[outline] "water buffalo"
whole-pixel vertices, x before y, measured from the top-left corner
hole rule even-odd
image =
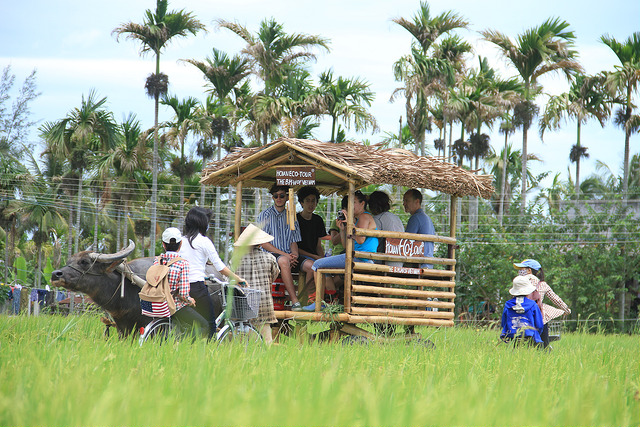
[[[113,318],[116,328],[121,336],[127,336],[134,330],[149,323],[151,318],[141,315],[140,300],[138,294],[144,283],[144,278],[147,270],[153,263],[154,257],[139,258],[128,262],[124,262],[125,258],[134,251],[135,245],[133,241],[129,241],[128,247],[114,254],[104,254],[88,251],[79,252],[70,258],[67,265],[53,272],[51,280],[52,284],[76,292],[80,292],[87,295]],[[219,274],[209,265],[206,273],[213,274]],[[121,297],[121,285],[124,273],[124,297]]]

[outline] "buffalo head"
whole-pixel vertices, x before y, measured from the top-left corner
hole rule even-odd
[[[98,305],[112,316],[120,333],[125,335],[129,333],[135,328],[145,325],[151,320],[141,314],[138,292],[140,291],[140,283],[132,283],[132,281],[141,282],[140,278],[130,274],[123,280],[121,271],[131,269],[123,267],[123,260],[134,251],[135,245],[133,241],[129,241],[128,247],[113,254],[104,254],[88,251],[83,251],[72,256],[67,265],[53,272],[51,280],[52,284],[76,292],[81,292],[87,295]],[[124,297],[120,295],[124,284]],[[134,271],[139,274],[144,272]]]

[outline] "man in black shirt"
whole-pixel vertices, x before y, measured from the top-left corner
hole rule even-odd
[[[302,211],[297,214],[297,220],[299,224],[302,241],[298,242],[299,255],[298,262],[300,266],[300,270],[305,272],[306,276],[306,289],[313,289],[309,286],[315,286],[313,270],[311,268],[315,260],[324,257],[324,250],[320,239],[327,236],[325,225],[323,219],[314,212],[319,200],[320,194],[317,188],[313,186],[306,186],[297,191],[298,200],[302,207]]]

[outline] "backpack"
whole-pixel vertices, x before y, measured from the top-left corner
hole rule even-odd
[[[169,275],[169,267],[174,263],[184,259],[177,257],[170,260],[165,264],[162,264],[162,257],[158,264],[153,265],[147,270],[146,277],[146,282],[139,294],[141,304],[142,314],[151,317],[169,317],[176,312],[175,302],[170,292]]]

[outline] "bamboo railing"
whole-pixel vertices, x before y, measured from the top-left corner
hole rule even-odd
[[[320,312],[320,304],[316,304],[316,313],[289,313],[289,315],[276,313],[282,318],[291,317],[298,319],[329,320],[352,323],[379,323],[415,325],[452,326],[455,306],[455,259],[418,256],[409,257],[397,255],[354,251],[351,258],[355,261],[341,269],[321,269],[315,272],[316,295],[324,295],[323,277],[327,274],[346,274],[350,280],[345,280],[345,312],[332,315]],[[353,228],[353,235],[427,241],[455,247],[456,238]],[[407,267],[397,267],[379,263],[372,263],[367,260],[374,260],[380,262],[402,262]],[[432,264],[433,268],[423,268],[422,264]],[[450,248],[447,253],[453,252]]]

